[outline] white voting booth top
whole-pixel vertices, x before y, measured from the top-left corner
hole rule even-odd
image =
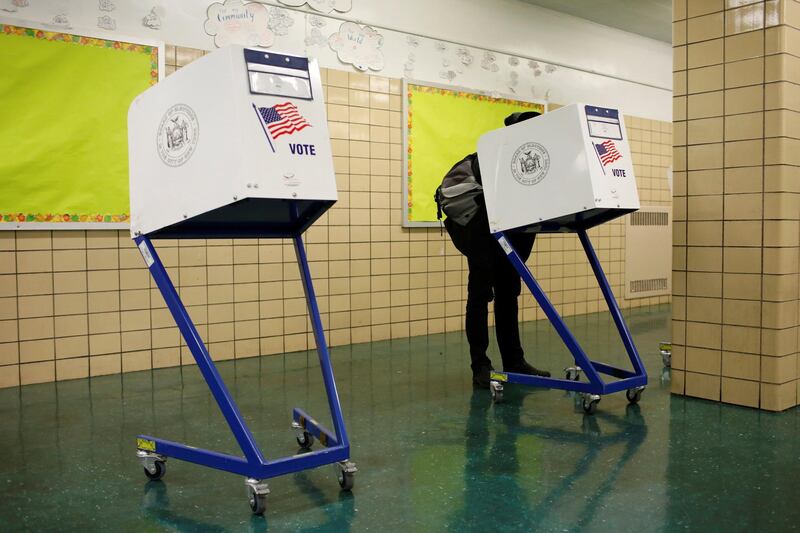
[[[132,236],[201,238],[289,236],[302,232],[338,199],[320,75],[316,60],[262,49],[231,46],[214,51],[181,69],[134,99],[128,114]]]
[[[572,104],[534,118],[484,134],[478,141],[478,156],[490,229],[494,233],[501,231],[520,230],[535,232],[572,231],[589,228],[638,209],[639,202],[631,156],[622,115],[616,110],[581,104]]]

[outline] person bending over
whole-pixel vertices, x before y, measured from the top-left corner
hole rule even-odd
[[[518,298],[521,288],[520,277],[499,244],[490,233],[477,154],[473,153],[456,163],[445,176],[435,195],[440,220],[442,210],[447,215],[444,224],[455,246],[467,259],[469,272],[468,279],[465,328],[470,350],[474,386],[488,389],[493,366],[486,353],[489,345],[488,328],[488,303],[494,300],[495,323],[496,336],[504,371],[509,372],[548,377],[550,373],[536,368],[526,361],[521,345],[518,321]],[[522,233],[510,233],[506,236],[524,262],[531,254],[536,234]],[[539,116],[536,111],[513,113],[503,121],[508,126]]]

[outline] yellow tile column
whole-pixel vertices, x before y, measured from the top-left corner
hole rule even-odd
[[[798,405],[798,326],[800,322],[798,262],[800,246],[800,75],[800,5],[794,0],[674,0],[673,5],[674,93],[674,204],[673,393],[776,411]]]

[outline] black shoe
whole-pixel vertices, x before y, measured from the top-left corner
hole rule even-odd
[[[490,379],[490,375],[493,368],[490,366],[485,366],[477,371],[473,371],[473,376],[472,383],[475,388],[485,389],[489,388]]]
[[[538,369],[527,362],[523,360],[522,362],[513,365],[509,368],[503,368],[507,372],[544,377],[549,377],[551,376],[550,372]]]

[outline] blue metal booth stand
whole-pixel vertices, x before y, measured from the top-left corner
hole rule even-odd
[[[647,384],[647,374],[627,326],[587,233],[589,224],[572,225],[565,227],[552,223],[549,227],[539,228],[537,233],[573,231],[577,233],[613,319],[633,368],[632,371],[619,368],[589,358],[541,287],[502,231],[493,234],[503,248],[511,262],[574,358],[575,366],[565,368],[565,379],[550,378],[506,372],[492,371],[490,389],[495,403],[503,400],[503,383],[513,383],[572,391],[582,393],[582,406],[586,413],[593,414],[602,395],[625,390],[629,403],[638,403]],[[603,379],[602,374],[618,379],[610,382]],[[580,381],[581,374],[585,372],[588,382]]]
[[[166,459],[170,457],[245,476],[250,506],[254,513],[261,514],[265,511],[265,497],[269,492],[265,479],[329,464],[337,464],[339,485],[346,491],[352,490],[356,465],[349,461],[350,448],[325,337],[302,238],[303,231],[334,202],[313,202],[247,199],[242,201],[239,211],[254,213],[271,204],[274,213],[275,202],[280,202],[291,217],[281,230],[263,230],[250,225],[215,232],[214,237],[290,237],[293,241],[312,325],[328,403],[332,414],[333,430],[324,427],[300,408],[294,408],[292,426],[296,432],[296,440],[304,453],[268,461],[263,455],[228,389],[221,377],[154,247],[151,238],[211,238],[202,221],[187,221],[149,236],[138,236],[134,239],[148,265],[149,270],[198,366],[201,373],[244,455],[240,457],[198,448],[148,435],[138,435],[137,440],[138,456],[143,464],[146,476],[152,480],[160,479],[166,472]],[[310,451],[316,439],[323,448]],[[302,204],[302,213],[296,204]]]

